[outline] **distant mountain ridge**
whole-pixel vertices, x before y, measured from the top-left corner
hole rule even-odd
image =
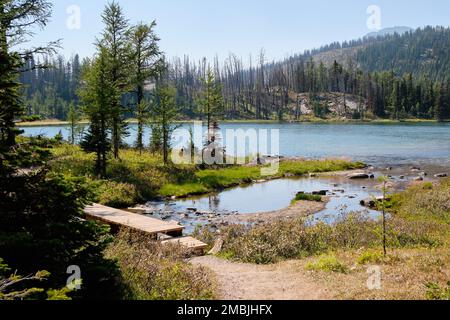
[[[351,61],[362,70],[370,72],[391,71],[400,76],[409,73],[420,77],[425,76],[434,81],[450,81],[450,28],[444,27],[433,27],[429,26],[415,30],[408,27],[397,27],[384,29],[376,33],[371,33],[359,40],[341,44],[337,44],[314,51],[310,54],[317,63],[323,62],[327,66],[331,66],[335,61],[346,66]]]
[[[383,37],[385,36],[397,34],[402,35],[408,32],[413,31],[415,30],[411,28],[406,26],[397,26],[395,27],[385,28],[380,30],[376,32],[372,32],[364,36],[365,39],[370,38]]]

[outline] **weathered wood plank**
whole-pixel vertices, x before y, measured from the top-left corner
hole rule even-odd
[[[181,236],[184,228],[175,221],[168,222],[146,216],[112,208],[97,204],[93,204],[92,206],[87,206],[84,211],[88,219],[90,219],[111,225],[112,226],[124,227],[151,235],[155,237],[155,239],[160,239],[162,244],[176,244],[192,250],[195,254],[203,254],[207,244],[206,244],[190,236],[183,237]]]
[[[199,254],[203,254],[205,249],[207,248],[207,244],[204,243],[192,237],[187,236],[187,237],[174,238],[172,239],[162,241],[162,244],[177,244],[184,247],[189,249]]]
[[[112,208],[97,204],[86,207],[84,211],[87,217],[110,225],[126,227],[134,230],[143,232],[155,236],[159,233],[170,234],[182,234],[184,227],[175,222],[167,222],[150,217],[132,213],[125,211]]]

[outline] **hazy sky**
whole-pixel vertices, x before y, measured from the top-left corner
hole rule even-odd
[[[280,59],[291,53],[297,53],[335,41],[351,40],[362,36],[372,31],[367,28],[367,8],[371,5],[379,6],[381,10],[381,27],[403,26],[418,27],[429,25],[441,25],[448,26],[450,22],[450,1],[446,0],[341,0],[210,0],[118,0],[131,22],[156,20],[158,24],[157,32],[161,39],[161,47],[168,57],[187,54],[197,59],[204,56],[211,58],[217,53],[221,59],[232,52],[246,59],[250,53],[257,54],[261,48],[265,48],[268,59]],[[42,31],[37,32],[33,40],[33,45],[61,38],[63,39],[62,53],[67,56],[78,53],[82,56],[91,56],[95,50],[93,42],[102,30],[101,13],[108,0],[53,0],[54,5],[52,22]],[[71,30],[67,26],[68,14],[67,9],[75,4],[80,10],[80,29]]]

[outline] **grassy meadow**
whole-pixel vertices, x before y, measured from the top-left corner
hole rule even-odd
[[[119,160],[111,159],[108,164],[107,175],[107,180],[98,180],[94,178],[93,166],[94,162],[94,155],[84,153],[79,147],[66,144],[61,144],[53,149],[53,159],[51,165],[53,171],[75,176],[84,176],[94,185],[98,195],[98,202],[115,207],[125,207],[156,198],[184,197],[209,193],[244,184],[249,184],[256,180],[280,178],[286,176],[300,176],[310,173],[319,173],[355,169],[364,167],[363,163],[355,163],[339,159],[315,160],[282,161],[277,174],[270,176],[261,176],[261,166],[239,165],[231,165],[202,168],[201,166],[185,165],[164,165],[160,155],[128,149],[121,150]]]

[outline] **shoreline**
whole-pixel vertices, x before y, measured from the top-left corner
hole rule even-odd
[[[386,119],[364,120],[355,120],[349,119],[345,120],[337,119],[305,119],[301,120],[284,121],[274,120],[223,120],[219,123],[230,124],[362,124],[378,124],[382,125],[395,124],[429,124],[450,123],[450,118],[440,123],[436,120],[422,119],[414,119],[396,120]],[[43,121],[27,122],[17,122],[16,126],[20,128],[41,127],[52,127],[69,126],[69,121],[51,120],[41,120]],[[137,124],[136,119],[130,119],[125,121],[129,124]],[[183,120],[176,123],[189,123],[195,121],[201,121],[199,120]],[[78,122],[79,125],[89,125],[89,121],[85,120]]]
[[[319,213],[325,209],[329,201],[329,197],[323,196],[321,202],[309,201],[297,201],[286,208],[278,210],[267,212],[256,213],[248,214],[240,214],[232,216],[228,216],[223,218],[219,221],[212,221],[219,224],[228,223],[232,224],[235,223],[251,223],[255,224],[268,223],[283,220],[288,220],[302,217],[305,218],[312,215]]]

